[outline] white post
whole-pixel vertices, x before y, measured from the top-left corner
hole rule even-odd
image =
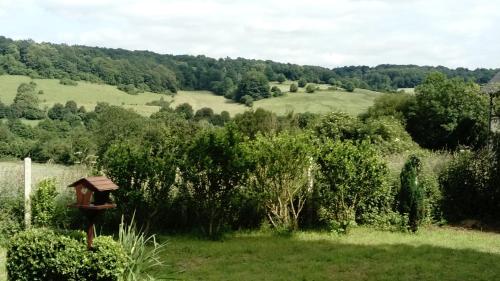
[[[28,157],[24,159],[24,181],[25,185],[24,192],[24,207],[25,213],[24,211],[25,228],[27,229],[31,227],[31,181],[31,159]]]

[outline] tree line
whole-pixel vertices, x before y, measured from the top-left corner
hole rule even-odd
[[[420,84],[429,73],[438,71],[450,77],[458,77],[481,84],[487,83],[497,71],[492,69],[479,69],[471,70],[464,68],[450,69],[442,66],[436,67],[409,65],[380,65],[375,67],[361,66],[348,66],[329,69],[324,67],[282,63],[266,60],[253,60],[241,58],[227,58],[215,59],[204,56],[174,55],[164,55],[146,51],[131,51],[119,49],[79,46],[70,46],[63,44],[37,43],[31,40],[13,40],[0,36],[0,72],[15,75],[28,75],[33,77],[81,80],[111,84],[129,93],[148,91],[160,93],[176,93],[179,89],[188,90],[209,90],[215,93],[244,103],[248,98],[241,100],[243,96],[258,92],[257,98],[270,97],[268,89],[254,88],[247,92],[249,84],[244,82],[245,77],[255,80],[281,81],[288,80],[298,81],[301,88],[307,83],[320,83],[340,86],[346,89],[361,88],[382,91],[394,91],[400,88],[413,88]]]

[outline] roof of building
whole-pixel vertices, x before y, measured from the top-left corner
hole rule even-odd
[[[500,72],[499,72],[484,86],[482,88],[482,92],[489,94],[493,93],[497,93],[500,92]]]
[[[96,176],[94,177],[89,177],[80,179],[69,185],[69,187],[73,187],[78,185],[81,184],[85,185],[86,187],[95,191],[103,192],[104,191],[110,191],[117,190],[118,188],[119,187],[108,178],[103,176]]]

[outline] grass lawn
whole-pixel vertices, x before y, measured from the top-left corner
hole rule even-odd
[[[385,232],[359,227],[346,236],[334,236],[324,233],[298,233],[290,237],[281,237],[258,233],[235,233],[222,242],[216,242],[200,240],[183,236],[165,236],[169,243],[165,260],[172,266],[164,270],[163,275],[181,280],[359,280],[497,280],[500,276],[500,235],[448,228],[433,228],[423,230],[415,235],[410,234]]]
[[[60,85],[58,79],[34,79],[38,86],[37,90],[43,90],[44,94],[39,96],[42,106],[50,107],[55,103],[64,103],[69,100],[74,100],[78,105],[82,105],[88,110],[92,110],[98,102],[108,102],[109,104],[132,108],[139,113],[146,116],[158,111],[159,107],[146,105],[149,101],[158,100],[162,97],[167,101],[171,101],[173,107],[186,102],[192,105],[195,110],[205,107],[210,107],[216,112],[227,111],[233,116],[250,108],[214,94],[208,91],[180,91],[173,97],[151,93],[143,93],[136,95],[129,95],[119,90],[114,86],[79,81],[77,86]],[[353,93],[332,90],[328,89],[329,85],[317,85],[322,89],[312,94],[306,94],[304,88],[300,88],[298,93],[288,93],[290,81],[286,81],[282,85],[272,81],[271,86],[276,85],[286,94],[282,97],[266,99],[254,102],[254,109],[259,107],[280,114],[284,114],[292,111],[296,113],[306,112],[323,113],[333,111],[342,111],[356,115],[366,110],[380,93],[358,89]],[[7,104],[13,103],[17,88],[21,82],[30,82],[31,78],[26,76],[0,75],[0,100]]]
[[[0,280],[6,280],[7,278],[6,274],[5,261],[5,250],[1,248],[0,249]]]

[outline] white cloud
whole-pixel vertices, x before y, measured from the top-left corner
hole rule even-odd
[[[500,22],[500,5],[499,1],[473,0],[398,0],[324,0],[310,1],[256,0],[252,1],[234,0],[115,0],[49,0],[45,1],[25,0],[16,1],[0,0],[0,24],[7,22],[12,24],[4,35],[38,40],[134,49],[147,49],[163,53],[184,54],[202,54],[215,57],[243,57],[328,66],[390,63],[476,67],[500,67],[500,54],[495,46],[500,46],[500,38],[494,24]],[[20,1],[29,7],[29,12],[19,8]]]

